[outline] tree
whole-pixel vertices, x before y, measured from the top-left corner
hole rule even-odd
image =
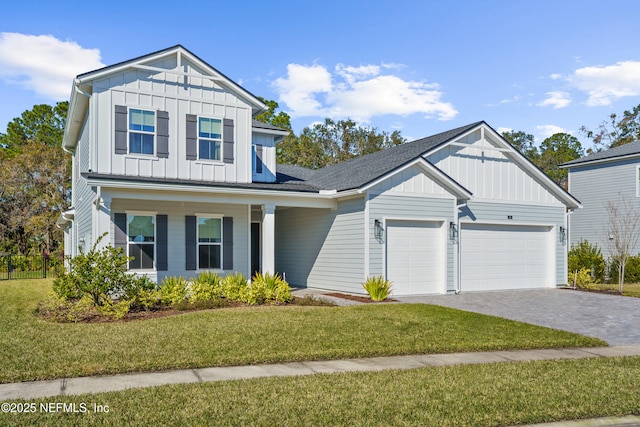
[[[257,97],[268,106],[268,110],[255,116],[255,119],[261,122],[271,124],[279,127],[284,129],[291,130],[291,117],[286,113],[280,110],[276,115],[276,111],[279,107],[279,104],[275,101],[266,99],[261,97]]]
[[[53,106],[45,104],[35,105],[32,110],[28,110],[22,113],[21,117],[13,119],[7,126],[6,134],[0,133],[0,150],[5,158],[11,158],[20,153],[23,146],[31,141],[38,141],[49,147],[59,147],[63,137],[64,129],[68,108],[68,101],[60,102]]]
[[[71,159],[63,151],[61,146],[68,103],[63,101],[54,107],[46,105],[37,105],[8,124],[6,134],[0,134],[0,250],[22,253],[45,250],[50,252],[59,248],[62,241],[61,231],[55,227],[55,221],[60,212],[69,205]]]
[[[608,217],[608,221],[605,227],[605,241],[611,260],[618,269],[619,292],[622,293],[624,284],[625,270],[627,263],[635,251],[640,240],[640,212],[635,207],[630,205],[625,199],[620,196],[615,200],[606,201],[605,207]]]
[[[614,113],[610,114],[608,120],[603,121],[598,127],[598,131],[591,131],[586,126],[582,126],[580,130],[586,137],[592,140],[595,151],[600,151],[632,142],[640,138],[640,104],[631,110],[625,110],[621,119],[618,121],[618,115]]]
[[[502,136],[513,146],[521,153],[535,164],[539,156],[538,150],[534,143],[535,139],[533,135],[520,131],[511,130],[511,131],[502,132]]]
[[[584,153],[582,146],[577,138],[567,133],[556,133],[543,141],[540,146],[539,155],[534,163],[552,179],[567,190],[567,177],[568,173],[567,169],[558,168],[560,164],[582,157]]]
[[[324,123],[316,124],[310,128],[304,128],[297,141],[289,140],[280,147],[278,162],[294,164],[311,168],[321,168],[327,165],[340,162],[401,144],[406,141],[397,130],[390,134],[386,132],[378,132],[376,128],[359,126],[351,119],[337,121],[327,118]]]

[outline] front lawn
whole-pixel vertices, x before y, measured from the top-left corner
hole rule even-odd
[[[33,314],[37,304],[51,289],[51,280],[18,280],[0,282],[0,383],[125,372],[217,366],[412,354],[535,348],[581,347],[607,345],[602,340],[484,315],[424,304],[389,304],[348,307],[266,307],[223,309],[187,313],[176,316],[140,321],[88,324],[56,324],[37,319]]]
[[[37,412],[0,414],[0,424],[20,426],[158,425],[169,426],[198,425],[254,425],[277,426],[341,425],[489,426],[501,426],[618,415],[640,414],[640,401],[637,394],[640,386],[640,357],[629,357],[456,366],[395,371],[346,373],[167,386],[79,396],[66,396],[29,401]],[[53,403],[84,405],[88,413],[45,413],[39,405]],[[94,404],[109,411],[101,413],[94,413]]]

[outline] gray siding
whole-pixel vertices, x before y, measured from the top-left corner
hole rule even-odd
[[[453,220],[454,205],[455,199],[419,197],[414,197],[399,195],[381,195],[369,195],[369,276],[385,275],[384,256],[385,242],[375,238],[374,231],[374,223],[377,218],[381,222],[383,218],[390,219],[435,219],[444,220],[447,224]],[[454,291],[454,251],[455,245],[447,238],[447,263],[446,267],[447,281],[447,291]]]
[[[289,283],[296,286],[311,287],[360,293],[364,292],[361,286],[364,278],[364,198],[339,201],[337,210],[302,208],[276,210],[276,270],[282,274],[286,274],[286,278]]]
[[[460,220],[464,222],[471,220],[480,223],[487,221],[495,223],[511,224],[535,224],[555,226],[555,234],[554,238],[556,251],[555,250],[556,268],[556,284],[561,285],[567,283],[566,263],[567,245],[562,243],[559,238],[558,231],[560,226],[565,227],[565,208],[561,207],[495,203],[472,202],[472,201],[468,203],[468,208],[463,208],[460,214]],[[508,216],[512,217],[510,220]]]
[[[93,229],[93,211],[94,207],[93,202],[96,196],[95,190],[87,184],[86,180],[78,174],[76,183],[74,183],[72,204],[75,209],[75,217],[74,226],[76,229],[75,237],[77,240],[71,244],[76,246],[71,249],[70,253],[76,255],[79,250],[79,246],[83,247],[84,252],[90,249],[94,242]],[[89,167],[89,139],[90,130],[89,121],[86,119],[81,133],[75,155],[75,159],[78,163],[78,169],[79,173],[86,172]],[[84,238],[84,244],[80,243],[80,238]]]
[[[608,216],[605,203],[623,198],[633,207],[640,209],[640,199],[636,196],[638,177],[637,168],[640,164],[640,159],[624,161],[569,169],[569,190],[583,205],[583,209],[576,209],[569,217],[570,242],[573,246],[582,239],[597,244],[606,258],[610,255],[607,249],[607,231]],[[640,247],[637,247],[634,252],[640,252]]]
[[[197,275],[199,271],[195,270],[190,271],[186,270],[185,225],[185,216],[199,214],[213,214],[233,217],[233,271],[240,271],[245,277],[249,277],[249,230],[248,226],[249,222],[247,205],[214,204],[190,202],[140,201],[129,199],[114,199],[111,205],[112,217],[114,212],[137,211],[148,211],[168,215],[168,270],[157,273],[157,280],[161,281],[164,276],[183,276],[187,278]],[[219,271],[222,276],[230,271]],[[114,236],[113,224],[110,235]],[[150,273],[150,278],[156,278]]]

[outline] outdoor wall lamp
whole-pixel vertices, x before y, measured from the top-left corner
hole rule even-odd
[[[449,236],[452,241],[456,241],[458,237],[458,229],[457,225],[453,222],[450,222],[449,227]]]
[[[380,240],[382,239],[384,230],[382,224],[380,220],[376,219],[375,218],[374,225],[374,232],[375,238]]]
[[[566,232],[566,228],[562,226],[560,226],[559,229],[559,238],[561,243],[566,243],[566,237],[567,239]]]

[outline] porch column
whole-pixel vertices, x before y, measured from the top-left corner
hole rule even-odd
[[[275,273],[275,204],[264,204],[262,211],[262,273]]]

